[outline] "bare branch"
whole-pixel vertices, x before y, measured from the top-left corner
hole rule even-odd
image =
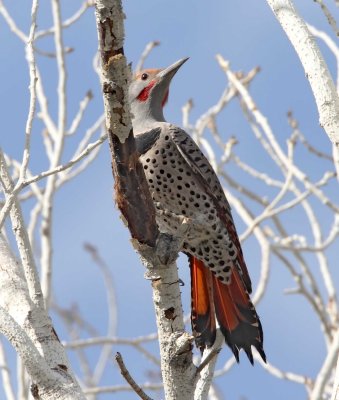
[[[56,377],[54,377],[44,358],[39,353],[30,339],[24,331],[8,313],[0,306],[0,331],[11,343],[16,350],[20,355],[28,372],[34,381],[38,381],[43,385],[55,385]]]
[[[339,357],[338,355],[337,363],[334,380],[333,384],[333,388],[332,393],[331,400],[338,400],[339,396]]]
[[[20,206],[15,194],[13,196],[13,184],[10,177],[2,151],[0,150],[0,177],[5,195],[7,201],[11,194],[13,199],[12,203],[12,207],[10,212],[11,216],[13,230],[15,235],[25,274],[31,299],[38,309],[44,309],[43,302],[43,297],[38,274],[27,232],[25,226]]]
[[[113,283],[113,279],[108,266],[106,264],[95,247],[89,243],[85,243],[84,246],[85,250],[91,255],[94,261],[99,268],[103,276],[104,283],[106,288],[107,303],[108,315],[108,321],[107,336],[111,337],[116,335],[117,323],[117,303],[115,291]],[[100,380],[105,370],[107,362],[109,361],[112,355],[112,350],[111,346],[103,346],[102,350],[93,375],[93,381],[98,383]]]
[[[310,388],[312,382],[310,379],[305,376],[299,375],[294,373],[288,372],[283,371],[269,363],[263,363],[260,358],[256,355],[255,354],[255,358],[261,365],[265,370],[274,376],[278,377],[278,378],[301,384],[306,386],[306,388]]]
[[[278,165],[285,171],[291,170],[296,178],[302,182],[308,190],[309,189],[324,204],[337,213],[339,213],[339,207],[328,199],[323,192],[314,186],[310,181],[306,174],[301,171],[298,167],[290,162],[284,153],[276,140],[272,130],[267,119],[259,110],[247,89],[230,69],[229,63],[223,59],[219,54],[217,58],[220,65],[226,73],[231,83],[235,86],[242,98],[248,110],[252,113],[258,124],[262,129],[268,139],[270,148],[275,152],[278,161]],[[266,151],[270,152],[269,147]],[[339,110],[338,115],[339,117]]]
[[[173,238],[163,234],[159,234],[155,219],[155,214],[153,202],[149,192],[143,169],[137,155],[133,134],[127,97],[127,84],[129,77],[123,47],[124,34],[122,5],[120,0],[96,0],[96,16],[101,55],[102,81],[105,109],[107,130],[111,148],[113,172],[115,178],[116,200],[119,208],[128,224],[134,246],[141,255],[148,270],[147,275],[152,282],[153,296],[159,334],[162,373],[166,398],[187,400],[193,391],[191,383],[195,368],[192,362],[191,344],[193,339],[184,332],[184,326],[179,283],[177,268],[174,262],[181,247],[182,237]],[[187,229],[187,224],[183,224],[183,230]]]
[[[295,140],[299,139],[300,141],[305,147],[309,152],[319,157],[319,158],[323,158],[332,162],[333,162],[333,158],[331,155],[324,153],[320,151],[309,143],[305,137],[299,129],[299,125],[297,120],[294,118],[292,110],[287,113],[288,121],[288,122],[292,129],[292,135],[294,136]]]
[[[78,10],[69,18],[62,23],[62,29],[67,28],[71,26],[80,19],[82,15],[86,12],[86,10],[94,5],[94,1],[92,0],[85,0]],[[44,30],[37,32],[36,39],[42,38],[42,37],[54,34],[55,32],[55,27],[51,27],[50,29]]]
[[[323,364],[315,380],[314,384],[313,389],[310,396],[310,400],[317,400],[321,398],[325,385],[331,374],[332,374],[339,356],[339,330],[337,330],[336,334],[335,334],[327,355]],[[337,392],[339,388],[333,387],[333,393]]]
[[[11,371],[10,371],[6,356],[4,347],[1,339],[0,342],[0,367],[3,386],[4,391],[6,396],[6,400],[15,400],[14,390],[11,381]]]
[[[20,181],[26,178],[26,171],[29,163],[30,151],[30,143],[32,128],[33,121],[36,108],[36,82],[37,80],[36,65],[33,45],[35,38],[36,22],[38,6],[39,4],[38,0],[33,0],[31,14],[31,26],[27,44],[26,47],[26,56],[29,67],[30,79],[30,99],[28,116],[26,124],[25,139],[25,143],[22,162],[20,170],[19,182]]]
[[[266,0],[288,37],[297,53],[300,60],[303,66],[313,92],[319,113],[319,120],[320,124],[324,129],[333,145],[333,151],[336,168],[339,180],[339,98],[334,84],[329,71],[321,53],[314,39],[310,33],[305,22],[299,16],[293,4],[292,0]]]
[[[85,389],[84,392],[87,395],[93,394],[95,395],[105,393],[117,393],[125,391],[133,391],[132,387],[129,385],[118,385],[114,386],[110,386],[94,388]],[[159,391],[163,390],[163,384],[161,383],[157,383],[153,384],[149,383],[146,383],[139,386],[143,390],[148,390]]]
[[[20,30],[4,5],[2,0],[0,0],[0,13],[9,27],[12,32],[21,40],[25,43],[27,43],[28,39],[28,37]]]
[[[148,43],[143,51],[135,69],[136,73],[140,72],[143,69],[144,65],[145,62],[152,50],[156,47],[160,45],[160,42],[158,41],[153,41],[149,43]]]
[[[66,170],[70,168],[76,164],[81,160],[85,158],[95,149],[99,146],[107,139],[107,135],[105,134],[96,141],[90,144],[77,156],[65,164],[56,166],[56,167],[29,178],[21,184],[21,188],[27,186],[44,178],[58,173]]]
[[[124,363],[121,354],[118,352],[115,357],[116,360],[120,369],[121,374],[134,391],[141,399],[146,400],[152,400],[141,388],[134,380],[131,376]]]
[[[203,399],[207,398],[209,393],[214,373],[217,357],[223,345],[224,341],[223,335],[221,333],[218,329],[216,339],[212,347],[204,350],[203,356],[200,364],[197,368],[196,375],[196,386],[194,394],[194,399],[196,400]]]
[[[58,120],[57,135],[54,139],[54,144],[52,157],[50,165],[51,169],[56,168],[60,162],[63,150],[66,132],[67,116],[67,99],[66,90],[67,74],[65,62],[64,46],[63,41],[61,15],[60,4],[60,0],[52,0],[52,11],[54,26],[54,40],[56,51],[56,57],[59,75],[57,92],[58,94]],[[52,173],[47,180],[41,214],[42,218],[41,231],[41,255],[40,259],[41,267],[41,276],[42,288],[45,299],[45,303],[48,309],[50,303],[51,293],[52,259],[52,231],[51,227],[52,219],[52,204],[55,193],[56,185],[56,175]]]
[[[328,21],[329,24],[333,30],[336,36],[339,36],[339,29],[338,29],[336,21],[330,12],[327,6],[325,5],[323,0],[314,0],[314,2],[319,4],[320,7]]]
[[[0,234],[0,272],[1,278],[0,317],[0,330],[6,336],[20,356],[26,369],[34,383],[37,387],[42,400],[53,400],[55,393],[59,393],[59,398],[66,400],[66,398],[83,399],[82,392],[70,370],[64,350],[57,337],[45,310],[36,306],[30,298],[27,286],[27,280],[23,273],[22,266],[16,261],[3,237]]]
[[[89,90],[86,94],[82,101],[81,101],[79,105],[79,109],[73,120],[69,129],[67,133],[69,135],[73,135],[77,130],[81,121],[82,121],[85,112],[89,103],[93,98],[93,93]]]

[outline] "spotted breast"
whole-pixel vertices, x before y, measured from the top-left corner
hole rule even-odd
[[[249,295],[251,291],[251,282],[228,202],[220,183],[212,167],[197,145],[185,131],[165,121],[163,108],[168,99],[170,82],[177,71],[188,59],[182,59],[164,69],[152,69],[144,70],[134,76],[129,89],[129,97],[133,119],[133,128],[136,138],[136,145],[144,170],[156,211],[156,220],[160,231],[176,236],[184,219],[189,228],[183,239],[182,250],[188,256],[191,275],[191,323],[197,346],[202,350],[213,345],[216,335],[216,321],[227,342],[235,357],[239,362],[239,350],[243,349],[253,364],[252,345],[256,348],[265,362],[266,358],[263,348],[263,333],[260,321]]]

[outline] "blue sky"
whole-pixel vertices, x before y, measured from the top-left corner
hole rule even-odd
[[[195,99],[191,117],[193,121],[217,101],[226,84],[225,75],[218,66],[214,56],[219,53],[229,60],[233,69],[247,71],[259,65],[262,70],[251,86],[251,92],[261,110],[267,115],[283,148],[290,133],[286,117],[287,110],[292,109],[304,133],[317,148],[330,152],[329,140],[319,127],[317,111],[307,80],[295,53],[274,17],[266,2],[228,2],[217,0],[210,4],[200,1],[129,0],[123,2],[126,15],[126,35],[125,54],[135,65],[146,43],[158,39],[162,44],[154,50],[146,63],[146,67],[165,67],[180,58],[190,56],[189,60],[175,77],[166,111],[167,121],[181,124],[181,108],[189,98]],[[83,248],[84,242],[89,242],[97,247],[109,266],[114,280],[118,306],[118,336],[133,337],[155,331],[150,285],[143,277],[144,270],[129,242],[129,233],[120,221],[118,212],[113,203],[112,180],[108,147],[105,142],[96,161],[77,179],[65,185],[56,195],[54,218],[54,287],[56,299],[65,307],[77,302],[84,316],[105,336],[107,325],[104,285],[100,274]],[[313,376],[319,368],[325,355],[322,337],[317,321],[304,300],[283,294],[283,289],[295,287],[291,277],[275,259],[266,296],[258,308],[265,332],[265,347],[268,360],[285,370]],[[28,75],[22,43],[10,33],[1,18],[0,29],[0,70],[1,82],[0,91],[2,130],[0,137],[1,147],[13,157],[20,159],[24,141],[24,131],[28,105]],[[75,51],[67,56],[69,121],[76,111],[80,100],[89,88],[94,92],[94,96],[77,137],[67,141],[63,162],[68,160],[85,129],[102,111],[102,102],[98,80],[92,69],[92,59],[98,46],[95,28],[94,10],[90,8],[77,24],[65,31],[64,41],[66,47],[74,47]],[[216,382],[225,399],[303,399],[307,397],[302,387],[274,378],[263,371],[260,365],[250,366],[245,357],[241,357],[241,363]],[[236,134],[240,143],[237,149],[237,154],[259,170],[271,172],[272,164],[256,150],[256,144],[236,101],[218,118],[225,139]],[[56,70],[54,60],[37,56],[54,119],[57,113]],[[126,347],[116,347],[113,351],[121,351],[132,374],[140,382],[146,379],[145,369],[153,369],[153,365]],[[35,174],[47,168],[41,145],[41,124],[36,120],[33,133],[31,169]],[[303,16],[318,27],[328,31],[326,20],[315,2],[295,1],[296,5]],[[255,284],[258,278],[260,258],[254,241],[247,241],[244,248],[250,271]],[[8,7],[23,31],[29,32],[30,4],[24,4],[19,7]],[[184,308],[187,314],[189,305],[188,270],[185,256],[179,260],[181,278],[188,284],[183,288]],[[51,26],[51,12],[49,2],[41,2],[38,20],[38,29]],[[121,382],[120,374],[113,364],[101,384],[109,385]],[[81,4],[80,0],[62,1],[63,17],[69,17]],[[307,230],[297,217],[288,223],[308,236]],[[53,44],[50,39],[42,39],[38,45],[42,50],[53,51]],[[321,46],[333,74],[335,70],[334,61],[325,48]],[[218,366],[222,365],[231,355],[226,347],[220,355]],[[307,165],[310,175],[320,177],[318,164]],[[62,338],[65,332],[58,318],[54,316],[57,330]],[[90,349],[89,356],[94,361],[99,349]],[[121,399],[135,399],[131,393],[114,397]],[[244,226],[236,215],[239,232],[243,232]],[[231,169],[235,176],[242,180],[247,178]],[[301,151],[299,163],[303,166],[304,160]],[[328,224],[328,216],[324,213],[324,224]],[[30,204],[25,209],[27,217]],[[329,259],[334,260],[333,250]]]

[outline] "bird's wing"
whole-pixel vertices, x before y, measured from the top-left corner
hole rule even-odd
[[[155,128],[135,136],[136,149],[140,156],[146,153],[153,146],[160,136],[161,130],[160,128]]]
[[[240,270],[241,276],[248,292],[251,293],[252,290],[250,277],[245,263],[241,247],[234,223],[231,213],[231,209],[218,178],[215,172],[207,159],[193,140],[185,131],[177,127],[171,126],[169,130],[171,138],[175,144],[179,152],[194,174],[202,189],[212,199],[220,220],[225,224],[231,239],[238,250],[237,265]]]

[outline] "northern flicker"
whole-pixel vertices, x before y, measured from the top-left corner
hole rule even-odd
[[[263,332],[259,318],[250,299],[251,283],[232,216],[230,207],[220,183],[210,163],[193,140],[184,130],[165,121],[163,113],[163,108],[168,98],[170,82],[178,70],[188,59],[184,58],[164,69],[147,69],[135,75],[130,85],[129,96],[137,147],[156,210],[156,220],[160,231],[176,236],[178,228],[178,222],[183,216],[190,219],[195,228],[188,233],[183,242],[182,251],[188,255],[191,275],[191,323],[197,346],[202,350],[213,345],[216,335],[216,319],[226,342],[239,363],[239,350],[243,349],[253,365],[252,345],[256,348],[265,362],[266,358],[263,348]]]

